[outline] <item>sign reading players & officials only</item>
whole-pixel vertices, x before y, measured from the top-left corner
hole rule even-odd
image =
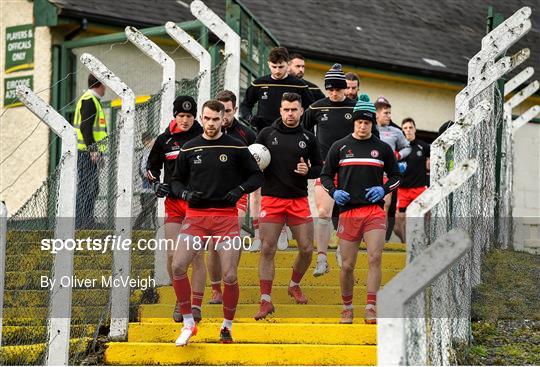
[[[6,28],[6,39],[5,46],[6,44],[5,72],[10,73],[16,71],[31,69],[34,67],[34,31],[32,23],[27,25],[21,25]]]

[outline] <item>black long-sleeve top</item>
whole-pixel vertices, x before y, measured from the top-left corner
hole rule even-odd
[[[89,150],[97,151],[97,146],[92,145],[96,143],[93,134],[93,128],[95,121],[97,110],[93,99],[88,99],[82,101],[80,110],[81,118],[80,130],[84,141]]]
[[[256,139],[256,135],[254,131],[250,128],[246,126],[241,123],[235,118],[234,118],[230,126],[226,128],[222,126],[222,133],[226,134],[243,142],[247,146],[248,146],[254,143]]]
[[[175,167],[175,162],[180,152],[181,147],[187,142],[197,136],[202,134],[202,128],[196,120],[192,126],[187,132],[181,132],[175,129],[176,124],[174,120],[173,120],[163,133],[156,138],[149,155],[146,167],[148,171],[150,171],[153,177],[159,178],[162,168],[164,168],[164,183],[170,183]]]
[[[323,186],[332,197],[337,189],[343,190],[349,193],[351,198],[345,205],[339,207],[342,212],[354,208],[373,204],[366,199],[366,189],[376,186],[382,186],[386,194],[396,189],[400,185],[401,177],[396,159],[391,149],[388,145],[372,135],[369,139],[363,140],[355,139],[352,134],[335,142],[330,149],[321,174],[321,181]],[[338,187],[334,187],[334,175],[338,173]],[[383,184],[383,172],[386,172],[388,179],[387,183]],[[382,206],[385,201],[381,200],[375,204]]]
[[[256,142],[265,146],[269,149],[271,156],[271,160],[269,165],[264,171],[265,181],[261,191],[262,196],[271,196],[283,198],[292,198],[305,197],[308,195],[307,180],[319,177],[322,167],[322,162],[317,141],[314,135],[307,131],[300,125],[294,128],[290,128],[284,125],[280,117],[273,125],[262,130],[258,136]],[[300,157],[302,157],[307,165],[308,161],[311,165],[306,176],[303,176],[295,172],[298,163],[300,163]]]
[[[301,79],[308,85],[309,90],[311,93],[313,98],[313,102],[315,102],[326,97],[322,90],[315,84],[305,79]]]
[[[253,81],[246,91],[244,99],[240,106],[240,116],[246,120],[259,131],[266,127],[271,125],[276,119],[280,117],[279,111],[282,95],[286,92],[294,92],[301,96],[303,109],[307,109],[313,101],[313,97],[310,92],[307,84],[302,80],[290,75],[280,80],[275,80],[269,74]],[[257,114],[251,114],[256,103],[257,105]]]
[[[176,165],[172,179],[172,191],[175,196],[180,197],[185,190],[203,192],[202,201],[196,205],[189,204],[189,207],[202,209],[211,208],[226,208],[236,206],[228,201],[224,200],[224,196],[230,191],[240,186],[245,193],[250,193],[262,186],[264,179],[263,174],[246,146],[238,140],[224,134],[219,138],[215,140],[207,140],[201,135],[184,144],[176,161]]]
[[[317,126],[316,134],[321,151],[321,156],[325,159],[332,144],[336,141],[350,134],[354,131],[354,122],[352,118],[353,110],[357,102],[347,98],[340,102],[333,102],[328,98],[324,98],[312,104],[305,112],[303,118],[303,125],[309,131],[314,132],[314,127]],[[374,122],[372,125],[372,134],[378,137],[379,133]]]

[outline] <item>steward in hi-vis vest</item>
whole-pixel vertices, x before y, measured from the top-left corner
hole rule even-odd
[[[107,125],[101,103],[98,97],[98,93],[93,89],[88,89],[82,96],[77,103],[74,118],[73,125],[77,132],[78,144],[78,150],[92,150],[91,146],[107,137]],[[105,151],[105,146],[100,146],[99,151]]]

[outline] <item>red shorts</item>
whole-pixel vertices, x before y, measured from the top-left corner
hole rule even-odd
[[[369,205],[348,210],[340,214],[338,227],[337,236],[342,239],[353,242],[358,242],[362,240],[364,233],[375,229],[386,230],[386,215],[383,209],[377,205]]]
[[[285,223],[292,226],[308,223],[313,221],[307,197],[295,198],[281,198],[269,196],[262,196],[261,203],[261,209],[259,215],[259,223]]]
[[[314,186],[320,186],[322,185],[320,177],[318,178],[316,178],[315,181]],[[334,178],[334,186],[337,187],[338,185],[338,175],[336,174]]]
[[[236,204],[236,208],[245,212],[247,212],[248,204],[248,194],[244,194],[237,202]]]
[[[238,211],[236,207],[230,208],[219,208],[199,209],[187,208],[186,217],[182,226],[182,233],[190,236],[202,238],[211,236],[214,237],[227,237],[232,238],[240,236],[240,231],[238,219]]]
[[[406,188],[398,187],[398,194],[397,209],[404,209],[408,207],[411,202],[417,198],[420,194],[424,192],[427,188],[426,186],[411,188]]]
[[[184,219],[186,215],[187,203],[185,200],[178,198],[173,198],[167,197],[165,200],[165,210],[166,216],[165,223],[177,223],[181,224]]]

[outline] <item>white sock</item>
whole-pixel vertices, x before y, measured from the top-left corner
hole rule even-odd
[[[260,231],[259,229],[255,229],[254,232],[254,237],[256,238],[260,238]]]
[[[190,313],[191,314],[187,314],[183,315],[183,320],[184,326],[195,326],[195,321],[192,314]]]
[[[234,321],[225,319],[224,318],[221,329],[226,328],[230,331],[231,331],[232,327],[232,322]]]
[[[317,262],[326,261],[327,261],[327,255],[322,253],[319,253],[317,256]]]
[[[289,287],[292,287],[297,286],[301,283],[297,283],[291,280],[289,284]]]
[[[343,305],[343,309],[346,310],[353,310],[353,306],[352,304],[350,305]]]
[[[262,294],[261,296],[261,300],[263,300],[267,302],[271,302],[271,296],[267,294]]]

